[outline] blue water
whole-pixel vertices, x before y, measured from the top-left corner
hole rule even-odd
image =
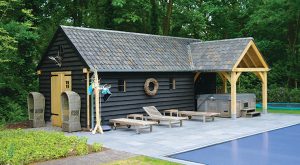
[[[190,151],[169,156],[172,158],[184,160],[211,165],[300,165],[300,124],[288,127],[276,130],[255,135],[231,141],[211,146]]]
[[[274,109],[274,110],[278,109],[283,110],[281,109],[288,110],[300,110],[300,103],[268,103],[268,109]],[[257,106],[255,107],[259,108],[262,108],[262,104],[260,103],[255,105]]]

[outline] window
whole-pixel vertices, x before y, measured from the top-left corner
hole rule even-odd
[[[248,108],[249,106],[248,102],[245,102],[244,104],[244,108]]]
[[[126,81],[124,80],[118,80],[118,91],[121,92],[126,92]]]
[[[67,89],[71,87],[70,86],[69,81],[66,81],[66,87]]]
[[[176,89],[176,82],[175,78],[169,78],[169,89],[172,90]]]

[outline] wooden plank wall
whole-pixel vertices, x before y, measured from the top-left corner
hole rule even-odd
[[[104,103],[102,101],[102,119],[104,123],[107,123],[109,119],[121,117],[125,117],[127,114],[134,113],[144,113],[143,106],[149,106],[154,105],[160,110],[175,108],[181,110],[194,110],[194,84],[193,80],[194,76],[194,73],[153,73],[99,73],[101,80],[101,84],[108,83],[112,85],[111,91],[112,95],[108,102]],[[159,87],[157,95],[153,96],[149,96],[145,94],[144,88],[144,84],[147,78],[154,78],[158,79]],[[127,88],[125,92],[118,92],[118,80],[125,79]],[[176,82],[176,89],[172,90],[169,89],[169,78],[175,78]]]
[[[39,91],[44,95],[46,100],[45,117],[45,121],[50,121],[51,113],[51,72],[66,71],[72,71],[72,91],[76,92],[80,95],[81,99],[81,123],[82,127],[86,127],[86,78],[84,73],[83,75],[83,70],[84,66],[81,60],[74,50],[69,42],[62,32],[59,32],[54,38],[54,43],[50,46],[49,51],[45,54],[48,56],[57,56],[58,46],[63,44],[64,51],[62,65],[63,66],[59,67],[51,60],[47,57],[43,59],[39,69],[43,72],[39,77]]]
[[[102,122],[107,124],[108,120],[113,118],[124,117],[128,114],[133,113],[144,113],[142,107],[147,106],[154,105],[160,110],[175,108],[182,110],[194,110],[194,80],[193,80],[195,73],[163,73],[159,72],[147,73],[127,73],[108,72],[104,73],[99,73],[101,80],[101,84],[108,83],[112,85],[111,91],[113,95],[107,103],[102,103]],[[80,119],[82,127],[86,127],[87,120],[86,111],[86,78],[82,71],[85,67],[79,56],[68,41],[61,31],[55,36],[54,41],[46,55],[49,56],[56,56],[59,44],[64,46],[64,52],[62,66],[58,67],[53,61],[48,58],[44,58],[39,68],[42,72],[39,78],[40,87],[39,85],[40,92],[44,95],[46,100],[45,119],[46,121],[50,121],[51,113],[51,72],[66,71],[72,71],[72,90],[78,93],[81,97],[81,119]],[[144,83],[146,79],[152,77],[158,79],[159,85],[158,94],[155,96],[147,96],[144,91]],[[117,84],[119,79],[124,79],[126,82],[126,92],[119,92]],[[169,78],[175,78],[176,82],[176,89],[172,90],[169,89]]]

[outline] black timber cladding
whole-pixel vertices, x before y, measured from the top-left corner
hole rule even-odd
[[[78,54],[72,45],[62,31],[58,30],[49,46],[47,51],[40,63],[39,68],[43,73],[39,76],[39,90],[45,97],[45,120],[50,122],[51,112],[51,72],[70,71],[72,72],[71,77],[72,75],[72,90],[80,95],[81,99],[81,112],[80,114],[81,118],[80,120],[83,127],[86,127],[86,77],[82,69],[86,67]],[[63,55],[62,66],[58,67],[55,62],[49,59],[48,56],[56,56],[60,45],[63,47],[64,51]]]
[[[193,80],[194,76],[194,73],[168,73],[164,72],[148,73],[115,73],[99,73],[99,77],[101,78],[101,84],[105,84],[107,83],[112,85],[111,91],[112,95],[110,99],[105,103],[101,103],[102,120],[107,123],[109,119],[121,117],[126,117],[127,114],[136,113],[145,113],[142,107],[147,106],[156,106],[160,110],[175,108],[181,110],[194,110],[194,84]],[[159,86],[157,95],[153,96],[149,96],[145,94],[144,88],[144,84],[147,78],[155,78],[158,80]],[[126,92],[118,91],[118,80],[126,80]],[[176,83],[176,89],[172,90],[169,89],[169,79],[170,77],[175,79]]]

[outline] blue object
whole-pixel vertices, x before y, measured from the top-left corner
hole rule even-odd
[[[103,94],[111,94],[110,90],[108,89],[110,88],[103,88],[101,92]]]
[[[280,129],[259,134],[223,143],[207,147],[172,155],[170,157],[183,160],[212,165],[300,165],[300,124]]]
[[[93,93],[93,89],[92,84],[88,87],[88,95],[91,95]]]
[[[268,104],[268,109],[277,110],[300,110],[300,103],[268,103],[267,106]],[[262,104],[261,103],[257,103],[259,104],[256,104],[257,109],[258,108],[262,108]]]

